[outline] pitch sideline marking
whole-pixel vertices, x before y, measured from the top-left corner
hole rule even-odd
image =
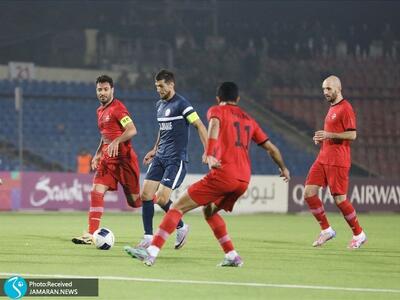
[[[126,281],[151,282],[166,283],[188,284],[209,285],[236,286],[259,287],[279,288],[298,289],[330,290],[335,291],[365,292],[378,293],[400,293],[400,289],[390,289],[368,288],[352,288],[346,287],[324,286],[301,285],[283,284],[240,282],[209,281],[191,280],[160,279],[154,278],[121,277],[119,276],[86,276],[78,275],[56,274],[42,274],[12,273],[0,272],[0,276],[16,276],[16,275],[24,277],[66,278],[88,279],[95,278],[103,280]]]

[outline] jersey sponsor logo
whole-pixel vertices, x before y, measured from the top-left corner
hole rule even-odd
[[[168,108],[165,112],[165,116],[167,117],[171,114],[171,110],[169,109]]]
[[[111,117],[110,115],[107,115],[103,117],[103,122],[107,122],[110,121]]]
[[[173,129],[172,122],[166,122],[164,123],[159,123],[160,129],[161,130],[171,130]]]

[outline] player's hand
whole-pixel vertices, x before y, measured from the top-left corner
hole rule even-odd
[[[107,149],[107,153],[109,157],[117,157],[118,155],[119,145],[119,141],[118,139],[114,139],[108,146]]]
[[[3,183],[2,179],[0,177],[0,185],[4,184]]]
[[[287,182],[291,179],[289,170],[286,168],[282,169],[284,170],[280,169],[279,168],[280,172],[280,177],[283,177],[283,179],[286,183]]]
[[[97,170],[99,163],[100,159],[100,155],[97,154],[92,158],[91,165],[92,170]]]
[[[314,135],[313,140],[315,145],[317,145],[321,143],[320,141],[316,140],[315,136]]]
[[[156,150],[154,149],[153,149],[149,151],[145,156],[143,160],[143,164],[145,165],[149,165],[153,159],[156,154]]]
[[[316,131],[313,138],[314,142],[320,142],[329,138],[329,133],[323,130],[318,130],[320,131]]]
[[[207,156],[206,159],[207,157],[207,162],[210,170],[214,168],[215,169],[217,169],[221,167],[221,161],[216,158],[213,156]]]
[[[207,160],[207,155],[205,151],[202,156],[202,162],[203,164],[207,164],[208,163]]]

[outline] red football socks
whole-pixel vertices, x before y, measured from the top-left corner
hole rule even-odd
[[[90,207],[88,216],[89,230],[88,230],[90,234],[93,234],[99,227],[102,215],[104,211],[104,195],[105,194],[94,191],[91,192]]]
[[[317,195],[313,195],[315,196],[305,198],[305,200],[308,205],[311,212],[319,223],[321,227],[322,230],[329,228],[330,226],[326,216],[322,202],[318,197]]]
[[[156,233],[153,238],[152,245],[157,247],[160,249],[162,248],[169,236],[175,229],[176,228],[179,221],[182,217],[183,214],[178,210],[172,208],[167,212],[162,221]]]
[[[353,235],[359,235],[362,231],[362,229],[359,224],[355,209],[354,208],[350,202],[350,201],[346,199],[337,205],[338,207],[341,211],[344,217],[351,228],[353,232]]]
[[[225,221],[223,219],[219,214],[214,214],[214,215],[206,219],[207,222],[211,228],[216,238],[220,244],[224,252],[227,253],[235,249],[232,242],[227,232]]]

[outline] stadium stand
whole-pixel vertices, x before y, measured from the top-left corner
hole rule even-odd
[[[98,102],[94,94],[93,85],[81,83],[25,81],[19,83],[3,79],[0,83],[2,97],[0,99],[4,115],[4,125],[0,129],[0,139],[17,147],[17,114],[15,110],[13,94],[14,88],[18,84],[22,87],[24,96],[23,120],[24,149],[31,153],[38,155],[40,159],[49,162],[41,168],[51,168],[55,166],[61,166],[63,170],[75,170],[75,162],[77,154],[81,148],[86,148],[94,152],[99,142],[95,111],[98,106]],[[154,143],[157,132],[157,126],[154,107],[157,96],[154,92],[116,91],[116,96],[124,101],[133,116],[134,121],[138,129],[138,134],[133,140],[133,144],[141,160]],[[289,143],[269,128],[265,128],[271,139],[282,151],[293,174],[304,175],[312,161],[312,157]],[[203,174],[207,167],[201,164],[202,147],[196,132],[192,128],[189,146],[190,161],[189,172]],[[277,174],[276,166],[268,159],[263,151],[254,146],[251,149],[253,156],[253,170],[255,174]],[[205,102],[200,100],[198,95],[182,92],[190,99],[205,123],[207,108],[215,103],[213,99]],[[18,161],[14,156],[15,159],[3,158],[1,166],[2,170],[10,170],[18,168]],[[40,167],[29,164],[25,166],[25,170],[34,170]]]

